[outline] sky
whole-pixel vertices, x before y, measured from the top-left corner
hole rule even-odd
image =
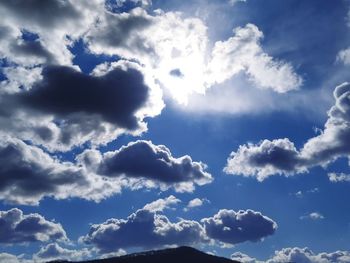
[[[246,262],[350,262],[350,160],[350,86],[348,74],[350,63],[350,2],[346,0],[194,0],[184,1],[166,0],[50,0],[0,1],[0,190],[0,262],[13,263],[45,262],[56,259],[81,260],[117,256],[140,251],[188,245],[209,253]]]

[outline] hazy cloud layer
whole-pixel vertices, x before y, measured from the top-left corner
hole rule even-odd
[[[36,241],[45,242],[54,240],[58,240],[64,241],[68,239],[65,232],[60,224],[47,220],[42,216],[38,214],[32,214],[24,215],[20,209],[14,208],[7,211],[0,211],[0,243],[7,244],[23,243],[32,242],[38,242]]]
[[[335,99],[335,103],[328,112],[328,118],[321,134],[308,140],[300,150],[297,150],[293,143],[286,139],[279,139],[271,141],[265,140],[256,145],[252,144],[244,145],[240,146],[237,152],[232,152],[227,162],[227,165],[224,170],[226,173],[247,176],[252,176],[261,181],[269,176],[277,174],[290,175],[297,173],[307,172],[309,168],[319,165],[325,166],[340,157],[347,157],[350,153],[350,142],[349,144],[350,132],[349,126],[350,124],[350,84],[345,83],[336,87],[333,94]]]

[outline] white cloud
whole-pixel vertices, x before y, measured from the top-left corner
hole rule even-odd
[[[301,220],[306,219],[317,220],[321,220],[325,218],[323,215],[318,212],[313,212],[307,215],[303,216],[300,217]]]
[[[349,174],[341,173],[328,173],[328,175],[330,182],[334,183],[341,182],[350,182],[350,176]]]

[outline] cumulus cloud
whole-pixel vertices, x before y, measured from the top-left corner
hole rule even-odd
[[[350,123],[350,83],[344,83],[336,87],[333,93],[335,100],[335,104],[328,112],[328,118],[321,134],[308,140],[300,150],[297,150],[293,143],[286,139],[278,139],[273,141],[265,140],[256,145],[252,144],[244,145],[240,146],[237,152],[232,152],[223,171],[229,174],[238,174],[246,176],[252,176],[261,181],[272,175],[278,174],[287,176],[299,173],[307,172],[309,168],[319,165],[325,166],[340,157],[347,157],[350,153],[350,146],[349,141],[350,131],[349,127]]]
[[[161,93],[153,92],[145,80],[140,68],[135,64],[123,62],[114,64],[110,69],[103,72],[101,67],[96,75],[86,75],[70,67],[60,66],[53,66],[45,67],[42,73],[43,79],[35,83],[31,89],[13,94],[4,95],[0,98],[2,105],[0,112],[0,123],[3,123],[2,128],[5,132],[14,134],[24,139],[29,139],[51,150],[65,150],[90,140],[94,144],[105,143],[116,138],[120,133],[139,133],[147,129],[142,119],[159,114],[163,105],[161,98]],[[21,122],[14,122],[17,118]]]
[[[218,83],[224,82],[241,71],[245,72],[248,76],[258,87],[265,88],[269,88],[277,92],[282,93],[299,88],[302,84],[302,80],[294,71],[291,65],[281,61],[275,60],[263,51],[260,44],[263,34],[254,24],[248,24],[244,27],[239,27],[233,30],[234,36],[225,41],[220,41],[216,42],[212,52],[212,59],[209,64],[209,71],[212,75],[212,81]]]
[[[159,199],[150,203],[145,205],[143,209],[147,210],[151,212],[160,212],[171,207],[173,205],[175,205],[181,202],[182,201],[178,199],[174,196],[172,195],[164,199]]]
[[[328,253],[324,252],[320,253],[315,253],[308,248],[304,248],[294,247],[292,248],[284,248],[278,251],[275,251],[274,255],[270,258],[266,260],[258,260],[240,252],[235,252],[237,253],[232,254],[231,258],[240,262],[245,263],[260,263],[264,262],[269,263],[286,263],[290,262],[307,263],[331,263],[335,262],[344,263],[350,262],[350,251],[339,251]]]
[[[207,241],[203,228],[199,222],[189,220],[181,219],[177,222],[172,222],[164,215],[158,213],[153,209],[153,205],[147,205],[143,208],[138,210],[130,215],[125,219],[121,219],[111,218],[101,224],[96,224],[92,225],[89,233],[80,239],[86,244],[93,245],[103,253],[114,251],[120,248],[128,248],[132,247],[145,248],[151,248],[178,245],[192,245]]]
[[[231,210],[220,210],[217,214],[212,217],[203,219],[199,222],[180,218],[177,222],[171,222],[165,215],[161,213],[166,206],[161,205],[161,209],[154,210],[154,204],[178,203],[174,197],[171,196],[164,199],[160,199],[147,205],[133,213],[125,219],[121,219],[111,218],[101,224],[96,224],[92,225],[90,231],[87,235],[80,238],[85,244],[94,246],[102,253],[106,253],[120,249],[135,247],[142,248],[153,248],[169,246],[208,244],[214,244],[218,242],[221,244],[235,244],[247,241],[251,241],[255,242],[260,241],[265,237],[274,233],[278,225],[274,221],[258,212],[250,210],[235,212]]]
[[[91,251],[90,251],[86,248],[79,250],[63,248],[58,244],[56,243],[51,243],[43,247],[36,253],[33,256],[34,261],[40,261],[44,262],[56,260],[75,260],[73,261],[82,260],[88,258],[91,256]]]
[[[19,140],[6,137],[0,139],[0,176],[1,180],[0,187],[0,199],[8,203],[13,203],[31,205],[37,205],[41,199],[47,196],[57,199],[63,199],[71,197],[78,197],[90,200],[98,201],[117,192],[120,192],[122,184],[118,182],[104,179],[100,176],[90,173],[70,162],[63,162],[52,157],[39,148],[25,143]]]
[[[66,233],[60,224],[47,220],[42,216],[38,214],[31,214],[25,215],[20,209],[14,208],[7,211],[0,211],[0,234],[0,243],[7,244],[23,243],[32,242],[46,242],[52,240],[64,241],[67,240]]]
[[[258,212],[251,210],[247,210],[245,211],[241,210],[237,212],[230,210],[223,209],[212,217],[202,219],[201,221],[203,224],[207,235],[211,238],[227,244],[232,244],[232,245],[248,241],[257,242],[270,235],[274,234],[277,228],[277,223],[268,217],[265,216]]]
[[[350,262],[350,252],[346,251],[338,251],[331,253],[325,253],[325,252],[317,254],[307,248],[300,248],[297,247],[293,248],[285,248],[279,251],[276,251],[273,257],[266,262],[271,263],[292,262],[309,263],[326,263],[337,262],[341,263]]]
[[[245,145],[241,145],[237,151],[231,153],[227,161],[227,164],[223,171],[229,174],[236,174],[255,177],[260,181],[265,179],[272,174],[282,174],[287,176],[292,174],[305,172],[305,168],[303,165],[303,160],[299,157],[300,154],[292,142],[291,142],[287,138],[270,141],[271,140],[264,140],[257,145],[251,144]]]
[[[0,188],[0,200],[10,203],[36,205],[45,197],[51,197],[59,200],[75,197],[98,202],[114,194],[119,193],[125,188],[133,189],[146,188],[159,188],[165,190],[171,187],[180,192],[193,191],[196,185],[201,185],[212,181],[211,175],[204,171],[204,164],[191,161],[189,156],[178,158],[172,157],[170,151],[164,146],[157,146],[149,142],[140,141],[124,146],[119,150],[120,156],[117,156],[119,151],[107,153],[102,157],[101,153],[95,150],[86,150],[76,157],[76,162],[65,162],[51,156],[38,147],[27,144],[20,140],[7,137],[0,139]],[[171,196],[166,200],[151,204],[156,211],[181,201]],[[132,145],[137,143],[142,145],[139,152]],[[133,165],[137,165],[141,169],[135,170]],[[129,153],[128,149],[129,145],[132,149]],[[110,172],[105,176],[106,171]],[[125,149],[126,154],[122,153]],[[104,171],[101,175],[100,170]]]
[[[210,203],[211,202],[207,199],[205,198],[201,199],[199,198],[195,198],[191,200],[190,200],[187,205],[184,209],[184,211],[188,211],[193,208],[202,206],[206,203]]]
[[[184,18],[181,13],[158,11],[154,15],[148,14],[143,8],[136,8],[127,13],[105,13],[100,22],[95,24],[85,36],[85,40],[91,52],[99,54],[115,54],[128,59],[135,59],[143,63],[178,102],[186,104],[190,95],[195,93],[204,94],[206,90],[215,84],[221,83],[243,71],[258,88],[270,89],[282,93],[299,88],[302,84],[302,79],[297,74],[291,64],[277,60],[267,54],[261,46],[260,41],[263,37],[263,33],[252,23],[242,27],[235,28],[233,32],[234,36],[227,40],[215,42],[211,48],[206,26],[203,21],[197,18]]]
[[[341,173],[328,173],[328,175],[330,182],[334,183],[343,182],[350,182],[350,176],[349,174]]]
[[[108,177],[118,177],[124,175],[133,178],[142,178],[156,181],[165,185],[172,185],[179,191],[190,191],[194,189],[194,184],[203,185],[209,183],[213,180],[211,175],[205,171],[206,165],[200,162],[196,162],[192,161],[191,157],[186,155],[178,158],[173,157],[169,149],[163,145],[155,145],[148,141],[141,141],[139,140],[122,147],[118,150],[114,152],[108,152],[103,155],[102,160],[97,169],[98,173]]]
[[[232,254],[231,257],[232,260],[235,260],[242,263],[253,263],[262,262],[260,261],[259,261],[255,258],[253,258],[243,253],[239,252],[236,252]]]

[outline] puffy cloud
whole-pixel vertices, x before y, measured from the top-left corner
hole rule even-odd
[[[63,248],[58,244],[56,243],[51,243],[41,248],[37,253],[33,255],[33,259],[36,261],[42,261],[44,262],[56,260],[74,260],[74,261],[83,259],[88,258],[91,256],[91,251],[85,248],[79,250]]]
[[[122,186],[120,182],[104,179],[100,176],[89,173],[82,168],[77,166],[73,163],[60,161],[52,157],[37,147],[26,144],[19,140],[6,137],[0,139],[0,182],[0,199],[9,203],[13,203],[31,205],[37,205],[41,199],[47,196],[57,199],[63,199],[71,197],[78,197],[90,200],[98,201],[120,191]]]
[[[300,150],[297,150],[292,142],[287,139],[280,139],[271,141],[265,140],[256,145],[250,144],[240,146],[237,152],[232,152],[230,157],[228,158],[227,165],[224,169],[225,173],[256,177],[261,181],[269,176],[277,174],[290,175],[297,173],[307,172],[309,168],[319,165],[325,166],[340,157],[347,157],[350,153],[350,145],[349,141],[350,133],[350,84],[344,83],[336,87],[333,94],[335,99],[335,105],[331,107],[328,113],[328,118],[321,134],[308,140]]]
[[[257,145],[251,144],[240,146],[237,152],[232,152],[229,157],[224,171],[229,174],[236,174],[255,177],[260,181],[264,180],[269,176],[275,174],[291,175],[295,173],[300,173],[305,172],[304,161],[301,159],[300,154],[292,142],[291,142],[287,138],[270,141],[266,139]]]
[[[277,224],[272,219],[252,210],[247,210],[245,211],[241,210],[237,212],[230,210],[223,209],[212,217],[201,219],[208,237],[226,244],[236,244],[248,241],[257,242],[268,236],[273,234],[277,228]]]
[[[341,173],[328,173],[328,175],[330,182],[334,183],[341,182],[350,182],[350,176],[349,174]]]
[[[350,252],[346,251],[338,251],[331,253],[322,253],[316,254],[308,248],[300,248],[294,247],[296,248],[285,248],[279,251],[276,251],[273,257],[266,262],[271,263],[292,262],[309,263],[326,263],[337,262],[341,263],[350,262]]]
[[[115,13],[105,12],[100,21],[94,25],[85,37],[88,47],[93,53],[102,54],[115,54],[128,59],[135,59],[145,64],[149,74],[153,74],[178,102],[186,104],[189,96],[194,93],[204,94],[208,88],[217,83],[221,83],[244,71],[248,76],[258,87],[271,89],[280,93],[299,88],[303,82],[289,63],[277,60],[265,53],[260,43],[263,34],[255,25],[251,24],[233,29],[234,36],[226,40],[213,43],[213,49],[210,48],[206,25],[202,20],[195,18],[184,18],[181,13],[158,11],[154,15],[148,14],[143,8],[136,8],[127,13]]]
[[[184,209],[184,211],[190,211],[188,210],[192,209],[196,207],[199,207],[205,204],[205,203],[209,203],[211,202],[207,199],[205,198],[201,199],[199,198],[195,198],[191,200],[190,200],[187,205]]]
[[[42,242],[46,242],[52,240],[59,240],[63,241],[67,239],[66,233],[60,224],[47,220],[42,216],[38,214],[32,214],[24,215],[20,209],[14,208],[7,211],[0,211],[0,243],[7,244],[22,243],[39,241]]]
[[[203,228],[199,222],[181,219],[177,222],[173,223],[164,215],[158,213],[153,209],[153,205],[147,205],[143,208],[138,210],[130,215],[125,219],[119,219],[111,218],[101,224],[96,224],[92,225],[89,233],[80,239],[86,244],[93,245],[98,248],[101,252],[107,252],[114,251],[120,248],[127,248],[131,247],[148,248],[160,247],[178,245],[193,245],[198,243],[207,241]]]
[[[21,262],[18,258],[17,256],[7,253],[0,253],[0,263],[19,263]]]
[[[172,222],[162,213],[164,209],[179,202],[174,196],[169,196],[168,198],[156,200],[133,213],[125,219],[121,219],[111,218],[101,224],[96,224],[92,225],[90,231],[87,235],[79,239],[86,244],[95,246],[101,253],[105,253],[131,247],[148,248],[154,248],[168,246],[210,244],[217,242],[228,244],[235,244],[247,241],[260,241],[265,237],[274,233],[278,225],[269,218],[251,210],[235,212],[231,210],[220,210],[217,214],[212,217],[203,219],[199,222],[180,218],[177,222]],[[160,204],[160,209],[155,209],[155,204]]]
[[[236,252],[232,254],[231,257],[232,260],[235,260],[242,263],[254,263],[261,262],[259,261],[255,258],[253,258],[243,253],[239,252]]]
[[[240,262],[245,263],[259,263],[263,262],[270,263],[286,263],[290,262],[307,263],[331,263],[333,262],[346,263],[350,262],[350,251],[338,251],[330,253],[323,252],[318,254],[314,252],[308,248],[303,248],[295,247],[293,248],[284,248],[278,251],[275,251],[274,255],[270,258],[266,260],[262,261],[258,260],[240,252],[235,252],[237,253],[232,254],[231,258]]]
[[[303,216],[300,217],[301,220],[306,219],[316,220],[320,220],[324,219],[324,216],[318,212],[313,212],[307,215]]]
[[[196,185],[201,185],[212,181],[211,175],[204,171],[203,163],[189,162],[191,158],[187,156],[176,159],[172,157],[169,150],[164,146],[156,146],[149,142],[139,141],[133,144],[143,144],[152,152],[142,156],[126,154],[116,157],[116,152],[105,153],[105,160],[97,150],[86,150],[76,158],[76,162],[65,162],[51,156],[38,147],[27,144],[17,139],[6,137],[0,139],[0,199],[8,203],[13,203],[31,205],[36,205],[45,197],[51,197],[59,200],[74,197],[81,198],[98,202],[114,194],[121,192],[123,188],[135,189],[160,187],[162,191],[174,186],[176,191],[192,191]],[[172,196],[165,200],[159,200],[155,203],[149,205],[154,211],[165,208],[181,201]],[[113,174],[103,175],[96,170],[106,169],[106,161],[111,169],[121,168],[120,174]],[[123,161],[124,166],[119,167],[117,162],[111,166],[112,161]],[[133,170],[133,164],[146,169],[144,170]],[[118,152],[125,150],[129,146],[124,146]],[[127,165],[125,157],[130,159]],[[164,178],[167,176],[174,176],[170,179]],[[154,155],[146,159],[148,154]],[[136,154],[137,150],[131,150]]]
[[[171,207],[173,205],[175,205],[181,202],[182,201],[178,199],[174,196],[172,195],[164,199],[159,199],[150,203],[145,205],[143,209],[147,210],[151,212],[160,212]]]
[[[86,75],[70,67],[60,66],[53,66],[45,67],[42,73],[43,79],[34,83],[31,89],[13,94],[4,95],[0,98],[2,105],[0,112],[1,129],[8,133],[13,133],[23,139],[29,139],[36,143],[41,144],[50,150],[66,150],[90,140],[94,144],[105,143],[114,139],[121,133],[129,133],[138,134],[146,129],[146,124],[142,121],[146,117],[151,117],[159,114],[163,106],[161,98],[161,93],[156,91],[156,85],[148,85],[139,67],[132,63],[118,62],[103,71],[101,66],[94,75]]]
[[[179,191],[186,191],[193,190],[195,184],[202,185],[209,183],[213,180],[211,175],[205,171],[206,165],[200,162],[196,162],[192,161],[191,157],[186,155],[178,158],[173,157],[169,149],[163,145],[155,145],[148,141],[136,141],[122,147],[118,150],[114,152],[108,152],[104,154],[101,163],[98,165],[97,172],[105,176],[112,177],[118,177],[124,175],[130,178],[142,178],[152,180],[158,182],[167,186],[172,185]]]
[[[225,41],[220,41],[216,42],[212,52],[212,59],[209,64],[209,71],[212,75],[212,82],[221,83],[242,71],[246,73],[252,81],[262,88],[269,88],[277,92],[282,93],[299,88],[302,84],[302,80],[294,71],[291,65],[281,61],[275,60],[270,56],[264,52],[260,45],[260,41],[264,35],[254,24],[248,24],[244,27],[239,27],[233,30],[234,36]]]

